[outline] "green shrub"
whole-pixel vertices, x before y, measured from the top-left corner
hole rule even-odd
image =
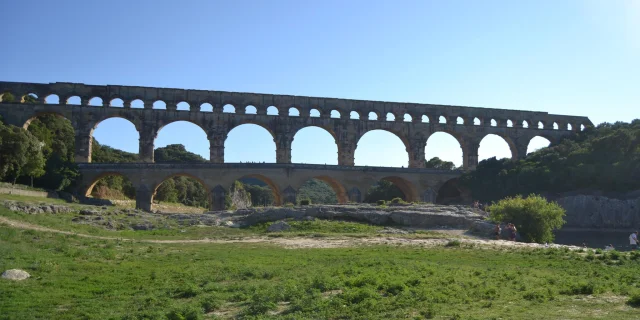
[[[294,207],[294,204],[290,202],[288,202],[283,206],[288,207]]]
[[[404,203],[404,200],[402,198],[396,197],[397,198],[393,198],[391,201],[391,203],[398,204]]]
[[[635,308],[640,308],[640,292],[639,292],[632,295],[631,296],[627,301],[627,304]]]
[[[525,241],[542,243],[547,242],[552,242],[554,238],[553,230],[559,229],[565,222],[563,218],[566,211],[555,202],[549,202],[544,198],[538,195],[531,195],[526,198],[519,196],[506,198],[494,204],[489,207],[490,217],[493,221],[501,221],[514,223],[518,229],[518,231]]]
[[[458,240],[452,240],[450,241],[444,246],[449,247],[459,247],[461,246],[461,242]]]
[[[300,200],[300,205],[304,206],[309,205],[311,204],[311,200],[309,199],[302,199],[304,200]]]
[[[377,200],[377,205],[381,206],[386,205],[386,201],[384,200]]]

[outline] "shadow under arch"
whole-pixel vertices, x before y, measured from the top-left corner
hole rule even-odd
[[[464,203],[464,193],[460,187],[458,178],[452,178],[441,185],[437,191],[436,199],[435,204],[445,204]]]
[[[399,188],[402,193],[403,193],[405,197],[404,201],[411,202],[419,201],[419,196],[417,191],[415,187],[412,183],[405,179],[400,177],[394,176],[388,176],[381,179],[392,183]]]
[[[261,181],[270,187],[271,190],[274,198],[274,204],[277,206],[281,206],[283,203],[283,197],[281,191],[273,181],[269,178],[261,174],[248,174],[250,175],[245,175],[236,179],[235,181],[241,181],[244,179],[250,178],[257,179]]]
[[[186,177],[194,180],[201,184],[201,186],[205,189],[206,195],[208,202],[208,209],[212,210],[213,206],[213,200],[211,192],[212,188],[200,178],[191,174],[181,172],[179,173],[174,173],[166,176],[154,185],[153,191],[151,195],[151,200],[152,204],[158,190],[161,185],[165,182],[175,177]]]

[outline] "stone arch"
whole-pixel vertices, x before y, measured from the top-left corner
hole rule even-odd
[[[553,130],[558,130],[559,128],[559,126],[557,122],[553,122]]]
[[[396,117],[394,113],[390,112],[389,111],[386,115],[385,121],[396,121]]]
[[[49,94],[44,97],[44,103],[47,104],[60,104],[60,97],[56,94]]]
[[[431,135],[430,135],[426,142],[425,151],[425,158],[427,161],[435,157],[437,157],[444,161],[449,161],[454,163],[456,167],[462,166],[464,162],[463,157],[465,156],[464,151],[464,140],[456,132],[449,130],[437,130]],[[457,149],[453,142],[457,142]]]
[[[249,105],[245,107],[245,114],[257,114],[257,109],[256,107],[252,105]]]
[[[377,113],[379,112],[371,111],[368,113],[368,117],[367,119],[371,121],[376,121],[380,119],[380,115]]]
[[[409,156],[409,143],[407,137],[400,133],[384,128],[373,128],[363,132],[357,139],[356,148],[354,151],[354,155],[356,159],[359,157],[356,156],[359,152],[362,152],[362,149],[358,147],[362,147],[362,140],[368,133],[376,131],[383,131],[390,134],[396,138],[398,138],[402,144],[404,148],[404,153],[407,157],[407,166],[408,168]],[[356,165],[361,165],[360,163]]]
[[[300,116],[300,112],[297,108],[293,107],[289,108],[288,112],[288,116],[293,116],[297,117]]]
[[[351,111],[350,114],[350,119],[355,119],[359,120],[360,118],[360,113],[357,111]]]
[[[316,179],[321,181],[327,184],[334,192],[336,196],[338,204],[345,204],[349,201],[349,197],[345,188],[344,185],[337,180],[331,177],[324,175],[314,176],[307,180],[307,181],[311,179]],[[299,191],[302,185],[298,187]]]
[[[293,132],[293,140],[291,146],[292,163],[305,163],[328,164],[338,164],[338,145],[337,136],[331,128],[320,125],[310,125],[299,128]],[[330,154],[331,150],[323,149],[326,147],[325,140],[321,135],[324,134],[319,132],[315,134],[314,139],[310,142],[308,138],[301,139],[297,134],[309,128],[318,129],[327,133],[331,137],[335,151],[335,157],[331,159],[326,159],[327,161],[314,162],[300,161],[293,161],[299,159],[298,154],[300,153],[298,148],[302,143],[303,147],[303,153],[306,154],[313,155],[315,149],[322,154]],[[322,146],[319,151],[316,147],[317,145]]]
[[[88,101],[88,105],[91,106],[96,106],[100,107],[104,105],[104,101],[101,97],[95,96],[93,97],[91,97]]]
[[[184,101],[180,101],[180,102],[176,104],[176,110],[180,110],[189,111],[191,110],[191,106],[188,102]]]
[[[482,122],[481,121],[478,117],[474,117],[473,121],[473,125],[474,125],[478,126],[481,125]]]
[[[418,193],[416,187],[409,181],[403,178],[395,176],[388,176],[381,179],[381,180],[385,180],[390,182],[400,189],[405,196],[405,201],[410,202],[414,202],[419,201]]]
[[[23,129],[27,130],[31,122],[37,118],[44,115],[54,115],[68,120],[70,121],[72,120],[66,117],[62,114],[57,112],[49,111],[45,111],[47,112],[38,112],[33,115],[28,119],[27,119],[23,125]]]
[[[500,143],[496,138],[501,140],[505,142],[509,150],[510,154],[510,158],[515,159],[519,158],[518,151],[515,144],[511,138],[505,134],[495,133],[490,133],[483,136],[480,140],[478,147],[478,161],[486,159],[491,158],[491,156],[487,156],[483,154],[486,153],[487,143],[487,138],[489,139],[488,143],[494,143],[489,147],[495,150],[496,146],[495,143]],[[501,155],[498,151],[497,155],[494,155],[498,160]],[[495,141],[489,141],[493,139]],[[484,146],[482,145],[484,141]]]
[[[198,154],[206,159],[210,158],[209,142],[207,132],[201,124],[188,119],[181,119],[177,118],[166,122],[167,123],[160,123],[153,141],[154,148],[163,147],[174,144],[181,144],[190,152]],[[169,126],[175,127],[168,131],[176,130],[178,127],[182,127],[177,132],[183,133],[184,135],[189,136],[189,139],[184,139],[175,134],[162,132],[163,130]],[[167,143],[165,146],[158,143],[158,139],[165,140],[172,140],[171,143]],[[198,149],[205,144],[206,149],[198,152],[194,149]],[[199,129],[193,130],[194,127]]]
[[[224,163],[232,162],[232,159],[237,156],[240,159],[233,159],[238,162],[254,161],[271,163],[276,162],[276,138],[275,133],[265,124],[248,118],[248,121],[244,121],[230,128],[225,138],[224,143],[225,150],[224,157]],[[269,158],[273,155],[273,159],[247,159],[256,155],[268,155]],[[269,139],[263,139],[264,131],[268,134]],[[250,149],[258,149],[260,152],[254,152]],[[245,132],[244,136],[237,132]],[[239,138],[242,140],[235,141],[233,141]],[[252,139],[247,141],[247,137]]]
[[[134,99],[130,102],[130,107],[132,108],[143,109],[144,107],[144,102],[142,99],[138,98]]]
[[[509,119],[507,119],[507,127],[513,127],[513,121]]]
[[[330,111],[330,118],[336,118],[338,119],[342,117],[342,113],[338,110],[335,109]]]
[[[529,128],[529,123],[525,120],[523,120],[522,123],[522,128]]]
[[[126,175],[116,171],[109,171],[100,174],[92,178],[92,180],[80,190],[82,195],[86,197],[92,197],[91,195],[94,190],[93,190],[100,180],[109,176],[119,176],[124,178],[128,180],[129,182],[133,182],[131,178],[127,176]]]
[[[82,100],[80,96],[76,95],[75,95],[68,97],[66,102],[65,103],[65,104],[72,105],[81,105]],[[37,100],[37,97],[36,98]]]
[[[498,124],[496,120],[492,118],[491,120],[490,118],[490,126],[493,127],[497,127]]]
[[[431,121],[430,122],[430,117],[427,115],[422,115],[421,118],[421,122],[426,123],[430,123]]]
[[[205,102],[200,105],[200,111],[203,112],[213,112],[213,108],[214,109],[212,104],[207,102]]]
[[[113,97],[109,102],[109,106],[112,107],[120,107],[120,108],[124,107],[124,100],[119,97],[115,96],[117,97]]]
[[[266,176],[261,174],[248,174],[250,175],[245,175],[233,181],[239,181],[246,178],[252,178],[257,179],[269,186],[272,191],[273,196],[274,198],[274,202],[276,206],[281,206],[283,203],[283,198],[281,190],[279,189],[277,185],[273,180]]]
[[[443,124],[447,124],[447,119],[443,116],[439,116],[438,121],[439,123]]]
[[[406,122],[413,122],[413,116],[411,114],[407,113],[405,113],[403,117],[403,121]]]
[[[234,105],[227,103],[228,104],[224,104],[222,110],[223,113],[236,113],[236,107]]]
[[[120,145],[115,145],[111,143],[108,143],[109,146],[125,151],[135,153],[139,153],[139,145],[138,141],[140,137],[140,129],[138,121],[118,115],[111,115],[99,119],[92,124],[89,134],[89,147],[90,149],[88,162],[92,162],[93,152],[92,143],[95,138],[95,131],[101,123],[111,119],[120,119],[131,125],[133,127],[138,139],[131,139],[134,137],[127,136],[126,138],[122,137],[122,141],[135,141],[135,149],[130,151]],[[116,135],[129,132],[124,127],[116,132]],[[110,137],[114,136],[114,134],[110,132],[108,135]]]
[[[266,114],[269,115],[279,115],[279,110],[274,106],[270,106],[266,108]]]
[[[456,119],[456,124],[460,125],[464,125],[465,123],[464,119],[462,117],[458,116]]]
[[[173,173],[167,176],[166,176],[154,185],[152,190],[151,197],[151,204],[156,196],[159,187],[166,181],[175,177],[186,177],[194,180],[201,184],[206,191],[209,204],[209,209],[213,208],[212,207],[213,201],[211,191],[212,189],[205,181],[198,177],[187,173],[181,172],[177,173]]]
[[[552,141],[549,136],[543,135],[537,135],[533,137],[532,137],[527,144],[527,151],[526,149],[527,154],[550,146],[553,144]]]
[[[165,102],[162,100],[157,100],[153,102],[152,107],[153,105],[152,109],[167,109],[167,107],[166,102]]]
[[[313,108],[311,110],[310,108],[309,116],[312,117],[320,117],[321,115],[321,111],[320,113],[319,109]]]
[[[435,203],[440,204],[446,204],[459,203],[463,202],[463,193],[458,185],[458,178],[453,178],[443,183],[438,189],[435,201]]]

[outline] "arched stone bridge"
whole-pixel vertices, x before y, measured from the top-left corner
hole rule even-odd
[[[76,163],[91,163],[92,132],[101,121],[115,117],[124,118],[133,123],[139,134],[139,158],[146,166],[139,165],[136,170],[156,170],[164,165],[153,165],[154,141],[161,127],[176,121],[187,121],[202,127],[210,142],[210,166],[202,169],[216,175],[220,173],[213,164],[224,164],[224,143],[229,132],[237,126],[248,123],[259,125],[270,132],[276,145],[276,163],[291,164],[291,145],[296,132],[310,125],[326,129],[334,138],[338,148],[338,166],[327,166],[338,173],[363,174],[363,167],[354,167],[354,155],[358,141],[367,132],[373,130],[385,130],[398,136],[404,144],[409,158],[405,175],[419,174],[432,175],[433,171],[419,171],[425,164],[425,149],[428,138],[436,132],[446,132],[456,138],[462,149],[464,170],[474,169],[478,162],[479,142],[488,134],[499,135],[509,144],[513,158],[524,158],[531,139],[537,136],[545,137],[553,144],[572,133],[593,125],[587,117],[558,115],[541,112],[424,104],[356,100],[299,96],[129,86],[104,86],[73,83],[34,83],[0,82],[0,114],[7,123],[27,128],[30,122],[40,114],[53,113],[71,120],[76,136]],[[107,164],[82,164],[81,169],[84,176],[92,176]],[[430,189],[437,184],[416,183],[411,199],[421,199],[428,185]],[[112,171],[130,170],[131,164],[117,164]],[[188,174],[203,180],[205,176],[190,169]],[[295,189],[293,181],[279,186],[282,193],[290,185]],[[59,103],[47,103],[47,97],[57,96]],[[35,103],[25,103],[27,95],[35,99]],[[151,189],[149,184],[132,182]],[[275,115],[267,114],[267,109],[276,111]],[[281,170],[269,167],[270,172]],[[221,184],[210,181],[214,187]],[[14,97],[9,101],[7,92]],[[303,168],[296,164],[292,169]],[[184,168],[196,168],[191,164]],[[97,99],[99,106],[93,105]],[[348,183],[344,188],[352,188]]]
[[[198,163],[186,164],[174,164],[160,163],[148,164],[134,163],[112,164],[94,163],[96,164],[78,164],[83,174],[79,185],[80,191],[89,196],[93,187],[100,178],[109,175],[121,175],[131,180],[136,189],[136,208],[150,210],[154,194],[161,183],[167,179],[176,176],[186,176],[196,179],[208,190],[212,210],[224,209],[224,199],[227,191],[234,181],[244,178],[256,178],[264,182],[272,189],[276,206],[290,202],[296,204],[296,196],[299,189],[309,179],[316,178],[328,184],[335,192],[339,203],[361,202],[369,188],[381,180],[390,181],[403,192],[407,201],[435,202],[438,190],[447,182],[459,176],[463,172],[457,171],[414,168],[356,167],[328,165],[290,164],[261,164],[257,163],[229,164]]]

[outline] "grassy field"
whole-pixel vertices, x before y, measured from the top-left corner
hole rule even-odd
[[[636,319],[640,313],[640,253],[573,251],[566,249],[518,249],[475,247],[456,241],[437,247],[371,245],[346,248],[320,248],[288,249],[264,242],[246,243],[147,243],[143,239],[233,239],[249,237],[378,237],[435,238],[444,236],[435,232],[420,232],[408,235],[381,235],[379,226],[337,221],[290,221],[293,230],[284,233],[266,234],[267,223],[244,229],[217,227],[181,227],[169,224],[152,231],[112,230],[70,222],[77,214],[33,215],[17,213],[0,208],[0,216],[51,228],[93,235],[137,239],[133,241],[91,239],[77,236],[11,228],[0,224],[0,271],[15,268],[27,270],[33,277],[22,282],[0,281],[0,319],[405,319]],[[12,199],[28,202],[34,198],[18,197]],[[47,198],[46,202],[61,203]]]
[[[158,244],[90,239],[0,226],[0,269],[22,268],[31,273],[32,278],[21,282],[0,281],[0,319],[209,319],[224,318],[261,319],[590,319],[635,319],[640,312],[633,303],[640,303],[640,255],[613,253],[598,255],[554,249],[507,251],[472,248],[456,245],[434,248],[376,246],[332,249],[288,249],[262,244]]]

